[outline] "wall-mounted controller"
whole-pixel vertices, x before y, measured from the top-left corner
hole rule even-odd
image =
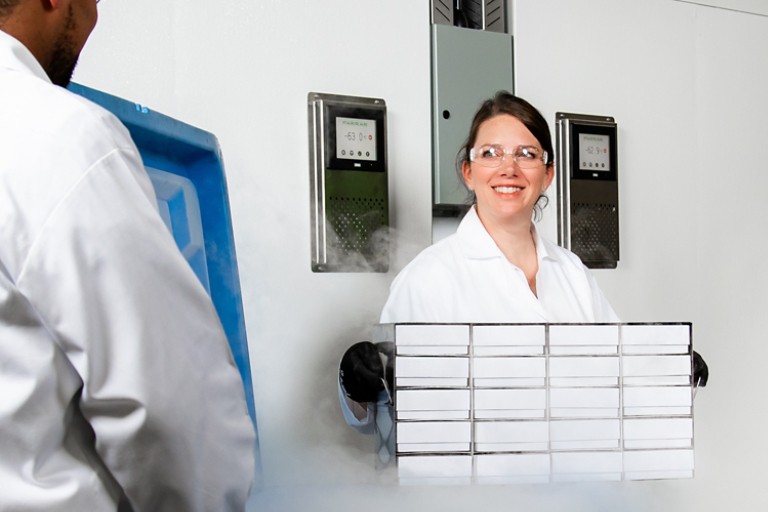
[[[388,225],[388,182],[386,126],[386,105],[383,99],[345,96],[309,92],[308,98],[311,202],[311,229],[312,271],[317,272],[387,272],[389,260]]]
[[[613,117],[562,113],[558,112],[556,116],[556,156],[558,180],[558,243],[578,255],[588,268],[616,268],[619,258],[619,226],[617,126]]]

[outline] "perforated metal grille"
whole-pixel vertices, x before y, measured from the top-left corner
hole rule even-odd
[[[485,22],[484,26],[486,31],[501,32],[505,32],[505,26],[504,17],[505,13],[504,4],[504,0],[485,0]]]
[[[453,26],[453,6],[451,0],[433,0],[432,5],[432,22],[436,24],[449,25]]]
[[[386,226],[385,202],[381,199],[359,198],[331,197],[328,202],[327,209],[327,217],[331,228],[328,234],[328,244],[338,253],[346,254],[360,253],[366,256],[373,256],[376,250],[380,249],[377,245],[380,240],[376,234],[381,233],[380,228]]]
[[[571,250],[585,262],[616,262],[619,258],[619,236],[618,209],[616,205],[608,204],[595,204],[573,203],[572,207],[571,222]]]

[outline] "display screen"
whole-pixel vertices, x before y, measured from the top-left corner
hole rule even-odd
[[[359,160],[376,161],[377,157],[376,152],[377,143],[376,136],[376,121],[369,119],[361,119],[340,117],[336,117],[336,159]]]
[[[596,171],[607,172],[611,170],[610,163],[610,136],[601,134],[578,133],[579,159],[579,169],[586,171]]]

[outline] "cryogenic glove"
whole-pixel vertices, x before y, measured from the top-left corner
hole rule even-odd
[[[376,402],[379,393],[385,389],[385,368],[377,346],[368,341],[362,341],[353,345],[345,352],[340,364],[339,376],[342,388],[348,397],[355,402]]]
[[[693,383],[695,387],[699,386],[704,387],[707,385],[708,377],[708,367],[703,358],[695,351],[693,351]]]
[[[391,394],[391,390],[393,390],[394,376],[394,363],[395,359],[394,342],[389,341],[375,343],[379,353],[385,370],[386,386],[385,390],[386,390],[390,404],[393,402]]]

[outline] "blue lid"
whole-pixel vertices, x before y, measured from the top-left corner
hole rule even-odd
[[[227,188],[220,148],[214,135],[131,102],[72,82],[68,89],[109,110],[127,127],[140,153],[157,195],[161,216],[171,231],[180,249],[211,297],[229,342],[236,363],[242,378],[249,412],[256,428],[256,418],[242,300]]]

